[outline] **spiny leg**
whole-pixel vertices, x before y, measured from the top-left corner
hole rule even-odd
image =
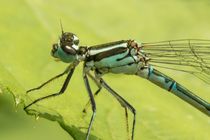
[[[87,89],[89,97],[90,97],[90,101],[92,106],[92,111],[93,111],[91,119],[89,125],[88,130],[86,136],[86,140],[90,139],[89,138],[91,128],[95,117],[96,111],[96,106],[94,98],[90,87],[88,79],[86,74],[85,72],[83,78],[84,80],[86,89]]]
[[[127,108],[125,106],[125,111],[126,123],[127,134],[128,140],[130,140],[129,131],[128,116]]]
[[[87,110],[91,103],[90,99],[86,104],[82,112],[85,113],[87,113]],[[100,88],[94,93],[93,97],[95,98],[101,90],[101,88]]]
[[[97,86],[98,88],[98,90],[96,90],[93,96],[94,96],[94,99],[96,97],[101,90],[102,88],[99,82],[89,73],[87,73],[87,76],[91,78]],[[83,113],[86,113],[87,110],[90,105],[91,101],[90,103],[90,99],[86,104],[83,110]]]
[[[24,111],[25,110],[32,105],[40,101],[48,98],[57,96],[63,93],[64,93],[64,92],[66,89],[73,74],[75,68],[74,68],[72,69],[71,69],[67,77],[64,82],[62,87],[58,93],[56,93],[43,97],[39,98],[35,100],[31,103],[28,105],[24,107]]]
[[[42,84],[39,86],[38,87],[27,90],[26,93],[29,93],[33,91],[41,89],[43,87],[54,80],[66,74],[70,71],[71,66],[72,65],[68,66],[64,72],[55,76]]]
[[[122,106],[127,108],[132,112],[134,116],[133,121],[132,133],[131,140],[135,139],[134,138],[135,123],[136,121],[136,111],[134,107],[133,107],[124,99],[118,94],[110,87],[109,86],[102,78],[100,78],[100,82],[102,86],[106,89],[119,101]]]

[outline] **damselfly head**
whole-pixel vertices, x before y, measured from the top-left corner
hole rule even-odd
[[[63,32],[60,38],[60,45],[64,47],[65,46],[69,46],[76,50],[78,50],[79,38],[74,34],[70,32]]]
[[[79,48],[78,45],[79,45],[79,41],[78,37],[74,34],[69,32],[62,32],[62,34],[59,40],[59,43],[55,44],[53,44],[51,54],[53,57],[58,58],[64,62],[69,63],[70,63],[77,59],[76,58],[77,52]]]

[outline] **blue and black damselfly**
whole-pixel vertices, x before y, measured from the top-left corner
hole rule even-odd
[[[147,79],[162,88],[165,89],[179,97],[210,117],[210,104],[194,94],[171,78],[155,69],[154,67],[158,67],[181,71],[192,74],[210,85],[210,40],[189,39],[165,41],[150,43],[138,43],[133,40],[123,40],[89,47],[85,46],[79,46],[79,39],[75,34],[68,32],[64,32],[62,28],[62,34],[60,38],[59,43],[53,44],[51,54],[54,57],[66,63],[70,64],[64,72],[52,78],[38,87],[28,90],[27,93],[40,89],[52,81],[66,74],[67,76],[59,92],[44,97],[38,98],[24,108],[25,109],[42,100],[60,95],[65,92],[67,87],[76,67],[80,62],[84,61],[83,70],[83,79],[90,99],[83,111],[85,112],[90,103],[92,107],[92,115],[87,132],[86,140],[88,140],[96,112],[96,106],[94,97],[104,88],[115,97],[125,110],[127,125],[128,127],[128,122],[127,109],[131,111],[133,115],[132,131],[131,138],[133,140],[134,138],[134,134],[136,118],[136,112],[135,108],[122,97],[107,84],[102,77],[104,74],[111,73],[121,73],[129,75],[135,75]],[[98,88],[98,90],[93,94],[89,84],[89,78],[94,81]],[[94,74],[90,73],[92,70]]]

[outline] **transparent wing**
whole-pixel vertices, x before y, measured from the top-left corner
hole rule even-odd
[[[183,39],[181,40],[175,40],[158,42],[148,43],[142,43],[142,46],[141,46],[144,51],[146,56],[150,58],[149,64],[159,67],[164,68],[181,71],[186,72],[192,74],[197,77],[209,84],[210,84],[210,40],[192,39]]]

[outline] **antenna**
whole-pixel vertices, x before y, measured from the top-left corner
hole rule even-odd
[[[60,25],[62,33],[63,35],[64,33],[64,32],[61,20],[60,18]]]

